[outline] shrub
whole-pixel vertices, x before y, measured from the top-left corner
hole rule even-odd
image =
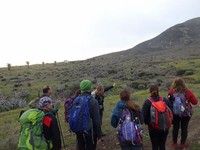
[[[193,75],[194,74],[193,70],[188,70],[183,74],[188,75]]]
[[[22,90],[14,93],[14,97],[18,99],[28,99],[28,98],[30,95],[29,91],[26,90]]]
[[[0,112],[12,110],[11,109],[21,108],[26,106],[27,104],[25,100],[21,99],[20,99],[13,98],[9,100],[3,99],[5,100],[1,99],[0,102]]]
[[[185,74],[186,70],[182,69],[178,70],[177,69],[176,74],[177,76],[181,76]]]

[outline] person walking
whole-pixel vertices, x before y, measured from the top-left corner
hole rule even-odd
[[[58,122],[56,116],[54,112],[52,112],[53,110],[53,105],[51,97],[45,96],[41,98],[40,97],[39,103],[39,107],[45,114],[45,115],[42,122],[43,126],[43,133],[46,140],[51,142],[52,143],[52,147],[51,150],[61,150],[61,136],[59,127]]]
[[[143,113],[144,123],[149,126],[148,127],[149,135],[151,140],[152,146],[152,150],[165,150],[165,146],[169,129],[172,123],[172,120],[173,116],[170,107],[171,106],[169,102],[165,99],[159,95],[159,89],[157,85],[152,85],[149,90],[150,94],[150,97],[144,102],[142,110]]]
[[[142,116],[140,109],[140,107],[133,102],[134,101],[130,99],[131,94],[130,90],[126,89],[125,89],[120,92],[120,99],[117,103],[114,109],[113,108],[111,119],[111,123],[112,127],[117,128],[118,132],[118,139],[122,150],[141,150],[143,149],[142,140],[142,131],[141,124],[143,123]]]
[[[106,92],[112,89],[115,85],[115,82],[113,85],[105,87],[101,85],[97,85],[96,88],[92,93],[92,94],[98,102],[99,106],[100,117],[101,127],[102,127],[103,122],[103,118],[104,106],[105,92]],[[103,136],[105,136],[105,133],[102,132],[102,137]],[[100,130],[102,131],[102,129]]]
[[[70,130],[74,132],[76,134],[77,142],[77,150],[96,150],[97,140],[101,139],[100,117],[99,110],[99,106],[97,101],[92,95],[91,97],[91,92],[92,82],[89,80],[84,80],[80,82],[80,85],[81,95],[80,95],[74,99],[72,107],[69,111],[69,116],[68,121],[70,126]]]
[[[171,104],[173,107],[173,128],[172,132],[173,140],[172,147],[177,148],[177,147],[182,148],[184,148],[188,146],[188,144],[186,144],[186,141],[188,133],[188,128],[189,122],[192,116],[192,105],[197,105],[198,101],[196,97],[192,91],[188,88],[186,86],[184,80],[180,78],[176,78],[174,81],[171,89],[169,89],[168,94],[168,99],[170,100]],[[181,138],[180,145],[178,145],[178,140],[177,142],[179,130],[181,127]]]

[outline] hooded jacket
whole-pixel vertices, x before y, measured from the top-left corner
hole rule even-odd
[[[142,124],[143,122],[143,120],[142,115],[140,109],[141,108],[137,105],[131,100],[127,101],[127,102],[120,100],[119,100],[112,112],[111,121],[111,125],[115,128],[117,127],[123,111],[123,109],[127,107],[135,113],[135,114],[139,119]]]

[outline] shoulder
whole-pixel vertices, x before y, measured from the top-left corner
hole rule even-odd
[[[152,98],[148,98],[144,101],[144,105],[152,104],[151,103],[151,101],[154,101],[150,99]]]
[[[126,105],[125,102],[124,102],[120,100],[119,100],[116,105],[117,108],[125,108]]]
[[[90,105],[94,106],[98,104],[98,102],[96,98],[91,95],[88,95],[87,97],[89,101],[88,101]]]

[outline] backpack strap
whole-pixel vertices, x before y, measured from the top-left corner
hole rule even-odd
[[[32,149],[35,150],[35,145],[33,135],[33,125],[31,123],[29,127],[30,129],[30,144],[32,145]]]
[[[134,121],[137,116],[138,115],[134,115],[134,112],[125,105],[125,106],[122,111],[123,112],[126,108],[129,112],[131,117],[131,121]]]

